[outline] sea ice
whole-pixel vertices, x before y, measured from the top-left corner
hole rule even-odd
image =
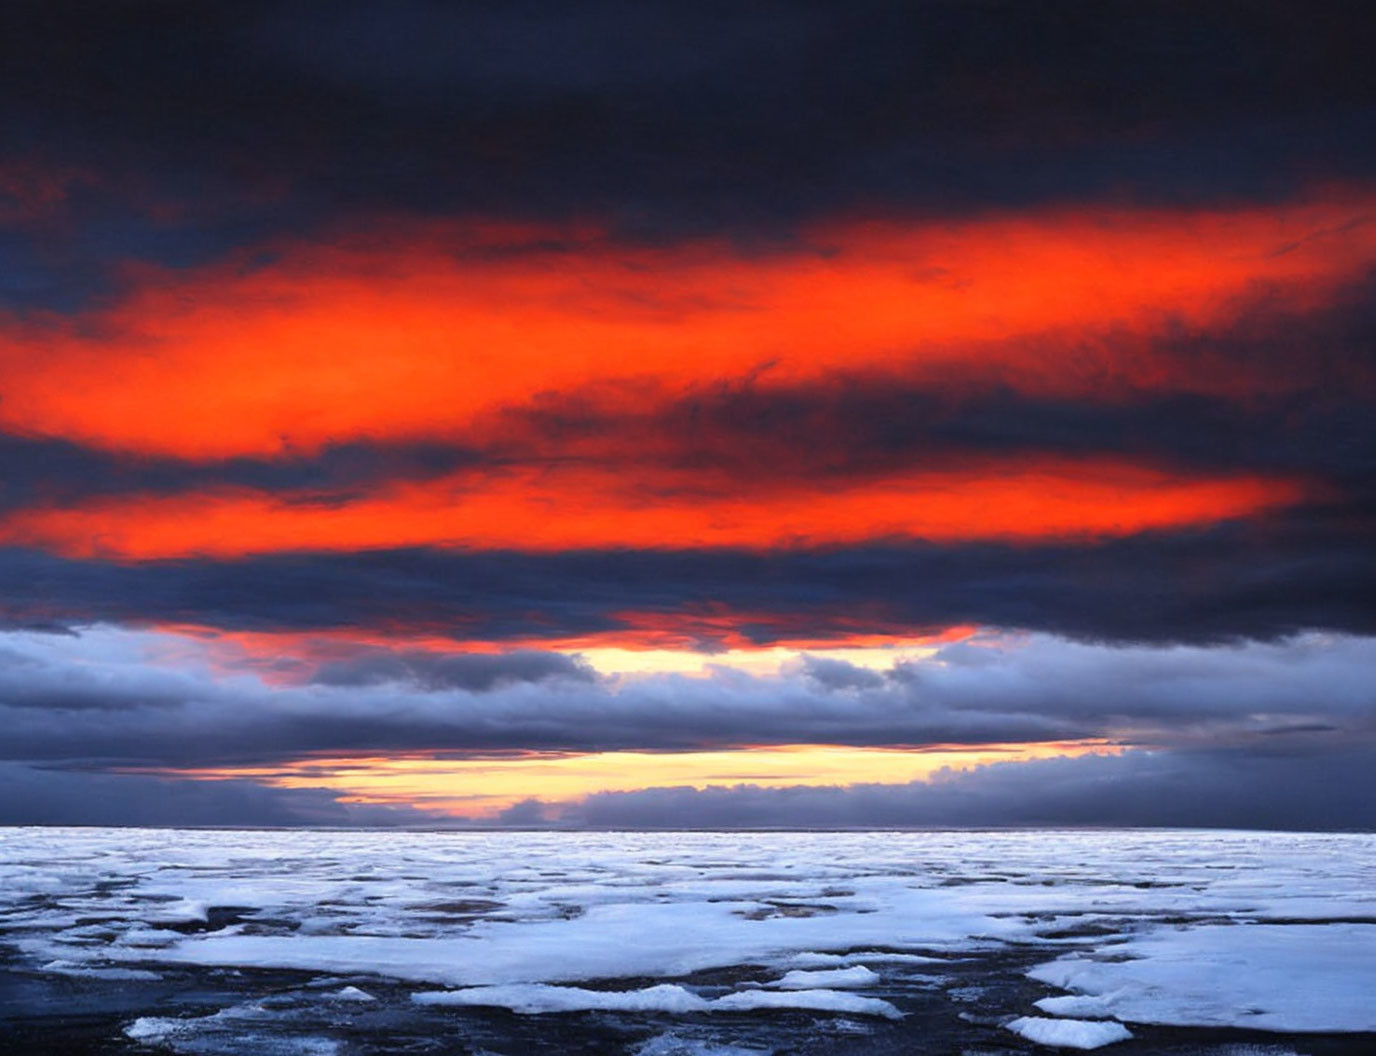
[[[590,1011],[689,1013],[710,1011],[712,1003],[678,985],[662,984],[634,991],[605,991],[539,984],[511,984],[454,990],[416,993],[411,996],[414,1003],[426,1005],[497,1007],[528,1014],[585,1012]]]
[[[375,1002],[377,998],[356,986],[347,986],[339,990],[322,995],[331,1000],[351,1002]]]
[[[839,954],[808,952],[799,953],[788,959],[788,963],[804,969],[812,969],[828,967],[843,967],[856,964],[912,964],[933,965],[947,963],[951,960],[923,955],[885,951],[862,951],[843,955]]]
[[[600,1011],[677,1014],[792,1009],[870,1015],[899,1018],[898,1010],[885,1001],[832,991],[814,990],[784,993],[753,990],[729,994],[712,1001],[676,984],[662,984],[633,991],[608,991],[539,984],[515,984],[419,993],[411,995],[415,1003],[426,1005],[497,1007],[528,1014]]]
[[[162,980],[162,974],[146,970],[112,967],[95,967],[82,963],[65,960],[54,960],[41,965],[40,970],[46,973],[114,981],[145,982]]]
[[[1113,961],[1078,954],[1037,966],[1029,974],[1035,979],[1094,999],[1094,1005],[1038,1002],[1045,1011],[1092,1007],[1096,1013],[1135,1023],[1192,1026],[1230,1027],[1281,1032],[1359,1032],[1376,1030],[1376,924],[1205,925],[1162,928],[1115,947]]]
[[[711,1003],[713,1009],[723,1011],[746,1011],[780,1009],[797,1009],[833,1013],[876,1016],[892,1019],[902,1018],[902,1013],[890,1003],[880,999],[864,997],[851,993],[821,989],[786,992],[751,990],[728,994]]]
[[[1112,1015],[1110,1004],[1111,998],[1115,995],[1077,995],[1062,995],[1043,998],[1033,1002],[1038,1009],[1053,1016],[1091,1018],[1107,1018]]]
[[[260,1018],[265,1010],[254,1004],[222,1010],[209,1016],[189,1017],[140,1017],[125,1027],[124,1034],[133,1041],[170,1050],[185,1056],[338,1056],[340,1049],[338,1042],[331,1038],[264,1031]]]
[[[1074,942],[1078,953],[1037,967],[1033,976],[1069,992],[1038,1001],[1040,1013],[1059,1017],[1290,1031],[1376,1031],[1376,924],[1376,881],[1376,835],[1170,831],[1079,831],[770,833],[258,832],[20,828],[0,832],[0,907],[17,968],[99,977],[185,966],[233,970],[296,969],[331,978],[334,991],[367,978],[472,991],[524,986],[527,1001],[570,1001],[593,980],[644,979],[586,1001],[680,1001],[691,1010],[744,1011],[780,1003],[832,1012],[901,1008],[904,989],[943,986],[949,1000],[991,1001],[971,959],[1017,946]],[[687,976],[717,969],[777,982],[710,999],[678,984]],[[949,964],[960,978],[914,980],[905,965]],[[184,1031],[230,1030],[207,1020]],[[881,984],[889,1004],[864,992]]]
[[[1054,1047],[1090,1050],[1133,1038],[1131,1032],[1120,1023],[1109,1021],[1100,1021],[1035,1017],[1021,1017],[1006,1024],[1006,1028],[1038,1044]]]
[[[839,988],[846,989],[872,986],[880,982],[880,975],[867,967],[857,965],[845,968],[814,970],[791,970],[772,985],[784,990],[801,990],[819,988]]]

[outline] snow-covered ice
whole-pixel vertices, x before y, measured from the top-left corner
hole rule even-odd
[[[772,985],[788,990],[797,990],[817,988],[862,988],[877,984],[881,978],[878,973],[862,965],[856,965],[851,967],[813,970],[801,969],[790,971]]]
[[[1320,924],[1244,924],[1162,928],[1113,947],[1114,960],[1101,960],[1092,955],[1074,955],[1036,967],[1032,977],[1082,996],[1038,1001],[1041,1010],[1058,1014],[1093,1014],[1135,1023],[1187,1026],[1226,1026],[1280,1032],[1376,1032],[1376,923],[1334,923]]]
[[[416,1009],[497,1006],[527,1013],[592,1010],[678,1016],[810,1011],[820,1017],[897,1016],[917,988],[970,1009],[981,991],[955,969],[1004,950],[1043,952],[1030,977],[1061,992],[1019,997],[1015,1031],[1033,1042],[1069,1046],[1119,1034],[1122,1023],[1242,1028],[1278,1032],[1376,1032],[1376,835],[1163,831],[1049,831],[826,833],[235,832],[29,828],[0,830],[0,928],[20,970],[92,985],[146,985],[203,969],[293,969],[318,975],[317,1002],[343,1014],[365,1015],[378,994],[414,995]],[[164,1033],[189,1053],[219,1021],[151,1015],[130,1020],[129,1030]]]
[[[275,1031],[275,1018],[270,1012],[254,1005],[232,1007],[210,1015],[182,1017],[139,1017],[124,1028],[125,1037],[145,1045],[170,1050],[180,1056],[340,1056],[340,1044],[332,1038]]]
[[[564,1013],[590,1011],[658,1012],[677,1014],[708,1012],[712,1003],[680,985],[662,984],[633,991],[607,991],[539,984],[512,984],[445,991],[419,992],[411,998],[416,1004],[475,1007],[497,1007],[528,1014]]]
[[[374,996],[355,986],[347,986],[339,990],[327,993],[323,996],[334,1001],[359,1002],[373,1002],[377,1000]]]
[[[1045,1046],[1083,1050],[1095,1049],[1129,1039],[1133,1036],[1129,1030],[1118,1022],[1032,1017],[1020,1017],[1006,1024],[1008,1029],[1032,1041]]]
[[[844,992],[820,989],[785,992],[745,990],[709,1000],[680,985],[665,984],[629,991],[611,991],[539,984],[516,984],[414,993],[412,999],[416,1004],[479,1007],[498,1007],[529,1014],[595,1011],[654,1012],[677,1014],[790,1009],[831,1012],[899,1018],[901,1014],[888,1002]]]
[[[897,1008],[882,999],[865,997],[848,992],[821,989],[784,992],[757,990],[739,991],[716,999],[711,1005],[718,1011],[748,1011],[798,1009],[820,1012],[875,1016],[893,1019],[901,1018],[902,1014]]]

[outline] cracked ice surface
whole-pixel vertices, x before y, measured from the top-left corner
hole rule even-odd
[[[1038,1002],[1051,1034],[1076,1032],[1072,1019],[1279,1030],[1376,1032],[1376,836],[1162,831],[1047,831],[864,833],[410,833],[343,831],[235,831],[0,829],[0,929],[31,970],[65,974],[155,972],[181,966],[297,969],[325,974],[370,975],[456,996],[453,1003],[509,998],[506,1007],[610,1006],[672,998],[686,1009],[801,1007],[888,1015],[896,996],[886,973],[1013,944],[1063,945],[1067,956],[1037,966],[1032,977],[1070,992]],[[735,968],[743,977],[705,994],[680,981],[695,972]],[[607,998],[558,987],[583,981],[635,978]]]

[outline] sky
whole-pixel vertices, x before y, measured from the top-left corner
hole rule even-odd
[[[1376,15],[1351,2],[1106,2],[588,3],[287,2],[71,4],[49,0],[0,10],[0,824],[708,827],[1094,825],[1376,829],[1376,65]]]

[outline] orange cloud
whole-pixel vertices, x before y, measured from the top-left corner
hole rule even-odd
[[[649,402],[704,383],[755,376],[761,384],[794,383],[842,370],[949,381],[972,375],[1039,392],[1078,393],[1161,385],[1230,391],[1246,382],[1222,367],[1180,365],[1135,349],[1133,340],[1167,325],[1204,325],[1233,317],[1255,293],[1300,310],[1322,304],[1337,285],[1376,263],[1376,226],[1359,220],[1372,206],[1368,197],[1337,194],[1307,202],[1224,211],[1078,209],[950,223],[853,222],[806,231],[795,244],[749,253],[712,239],[657,248],[617,245],[595,229],[530,230],[397,224],[391,230],[327,243],[273,245],[191,272],[131,272],[133,293],[79,319],[0,319],[0,429],[27,435],[58,436],[113,449],[201,458],[314,450],[334,440],[457,437],[502,409],[525,406],[543,394],[603,386]],[[247,497],[225,497],[216,508],[228,527],[253,504]],[[355,511],[353,534],[368,538],[367,513]],[[301,527],[310,537],[313,515],[301,514]]]
[[[310,497],[245,491],[100,500],[77,506],[20,509],[0,519],[0,543],[41,547],[71,556],[134,559],[204,556],[225,557],[288,550],[345,551],[425,545],[454,548],[547,551],[589,548],[759,548],[843,545],[882,539],[1029,541],[1051,538],[1093,539],[1243,516],[1300,500],[1310,490],[1293,481],[1244,476],[1185,478],[1117,460],[1042,460],[947,472],[923,471],[816,487],[790,483],[714,481],[691,473],[623,477],[613,469],[572,465],[465,473],[445,480],[397,485],[352,502],[311,502]]]

